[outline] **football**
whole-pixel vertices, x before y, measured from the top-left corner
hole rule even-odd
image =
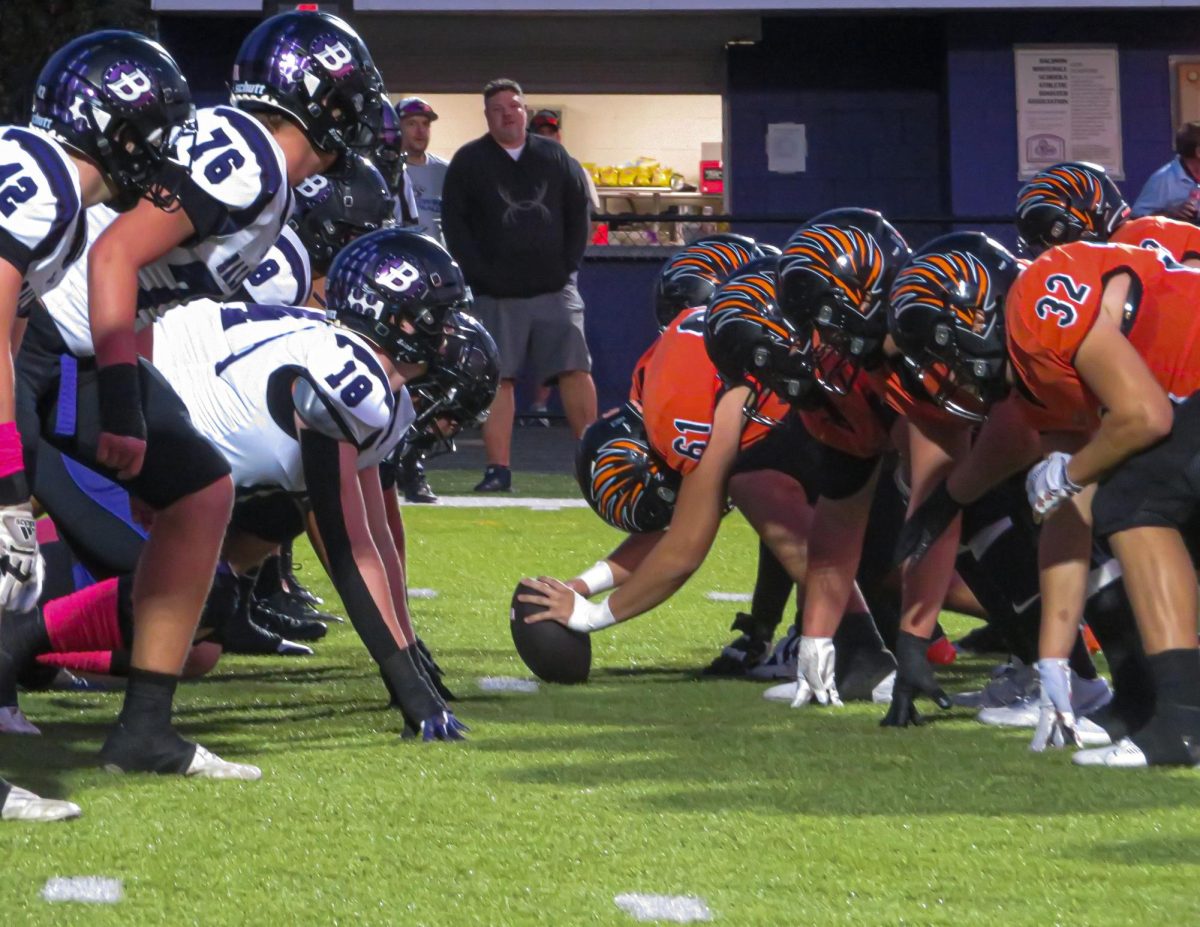
[[[588,678],[591,660],[591,642],[590,635],[569,629],[556,621],[525,622],[525,617],[541,610],[541,606],[518,601],[517,596],[524,590],[531,591],[518,582],[510,604],[510,628],[514,644],[521,659],[536,676],[547,682],[565,684],[584,683]]]

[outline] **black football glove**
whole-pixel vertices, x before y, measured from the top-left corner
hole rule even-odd
[[[898,565],[911,557],[914,563],[920,560],[943,533],[962,509],[962,505],[953,499],[948,492],[946,481],[942,480],[905,522],[898,536],[894,562]]]
[[[880,722],[881,726],[905,727],[922,724],[924,719],[915,706],[914,699],[919,695],[930,698],[943,710],[951,708],[951,701],[937,682],[926,656],[929,640],[900,630],[897,639],[896,649],[897,671],[891,704],[885,718]]]

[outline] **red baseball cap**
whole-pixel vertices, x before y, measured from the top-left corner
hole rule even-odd
[[[554,111],[542,109],[535,113],[530,121],[529,128],[534,131],[544,127],[550,127],[557,131],[560,127],[559,117]]]

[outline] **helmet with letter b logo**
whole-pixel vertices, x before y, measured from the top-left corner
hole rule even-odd
[[[230,98],[236,107],[251,112],[280,113],[296,124],[315,147],[325,152],[373,148],[382,132],[384,84],[366,46],[355,30],[342,20],[325,12],[289,12],[270,17],[255,28],[244,40],[235,59]]]
[[[397,362],[415,364],[430,362],[445,340],[448,316],[466,300],[468,292],[461,270],[445,248],[427,236],[408,229],[386,228],[361,236],[340,251],[327,274],[326,291],[327,311],[336,323],[363,336]]]

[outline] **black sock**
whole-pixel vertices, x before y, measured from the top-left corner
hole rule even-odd
[[[750,636],[770,641],[780,623],[795,584],[784,567],[764,543],[760,541],[756,580],[750,610],[755,629]]]
[[[1098,674],[1081,632],[1076,634],[1074,645],[1068,659],[1070,669],[1084,680],[1094,680],[1098,678]]]
[[[1109,666],[1114,692],[1111,713],[1124,721],[1129,730],[1139,730],[1153,714],[1156,700],[1156,688],[1123,584],[1114,582],[1092,594],[1086,603],[1084,618],[1100,645]]]
[[[5,650],[0,650],[0,707],[16,708],[18,704],[17,676],[12,657]]]
[[[271,555],[264,560],[257,573],[257,580],[254,590],[256,596],[265,599],[277,592],[282,590],[282,575],[279,555]]]
[[[124,705],[117,722],[130,733],[152,735],[170,730],[173,698],[179,680],[179,676],[130,667]]]
[[[26,664],[42,654],[51,652],[52,646],[40,608],[26,612],[9,612],[0,621],[0,647],[12,657],[14,666],[18,671]]]
[[[0,778],[0,809],[4,806],[7,801],[8,796],[12,789],[12,785],[2,778]]]
[[[1200,709],[1200,652],[1195,648],[1167,650],[1148,657],[1148,662],[1155,681],[1159,705],[1168,704]]]

